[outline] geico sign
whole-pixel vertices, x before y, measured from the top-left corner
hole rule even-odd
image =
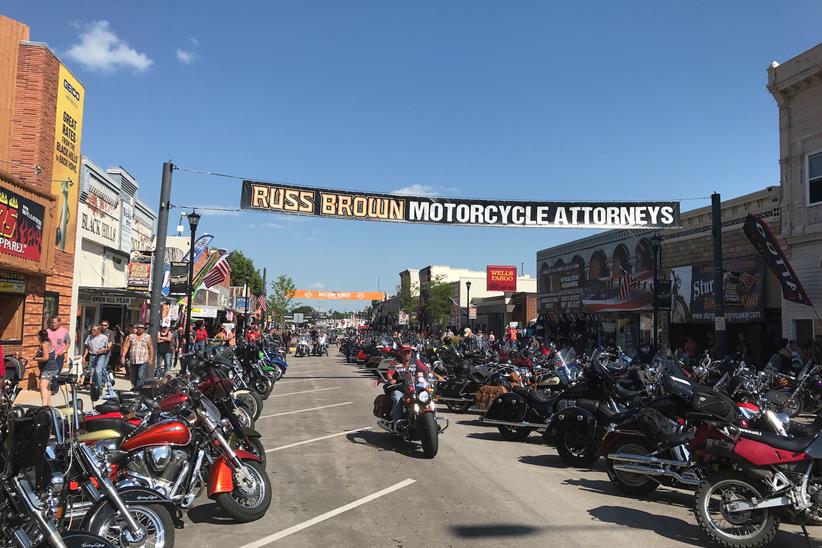
[[[68,80],[64,79],[63,82],[64,89],[66,89],[78,102],[80,99],[80,94],[78,90],[76,90]]]

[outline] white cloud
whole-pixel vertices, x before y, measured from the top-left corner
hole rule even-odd
[[[67,57],[80,63],[89,70],[96,71],[111,72],[121,68],[132,69],[138,72],[144,72],[152,66],[153,62],[146,54],[137,51],[120,38],[110,29],[108,21],[103,20],[90,22],[78,36],[79,41],[66,52]]]
[[[176,54],[177,60],[183,64],[189,64],[194,61],[197,57],[196,53],[192,51],[180,49],[176,49]]]
[[[413,184],[413,185],[408,186],[397,189],[391,192],[391,194],[400,195],[428,196],[430,197],[438,196],[442,195],[429,185]]]
[[[324,283],[320,282],[316,282],[308,286],[312,289],[325,289],[326,287],[326,285]]]
[[[199,40],[193,37],[192,37],[188,39],[190,43],[195,46],[199,46],[201,43]]]

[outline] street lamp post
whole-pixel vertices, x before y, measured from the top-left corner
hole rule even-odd
[[[653,271],[653,285],[654,289],[653,294],[653,332],[652,341],[654,346],[657,347],[658,331],[658,304],[657,300],[658,288],[658,278],[659,264],[660,236],[657,234],[652,237],[652,249]]]
[[[190,229],[189,269],[187,291],[186,329],[185,335],[186,349],[191,348],[192,341],[190,340],[191,326],[191,318],[193,303],[193,279],[196,230],[201,216],[194,210],[187,215]]]
[[[466,327],[470,327],[470,294],[471,282],[467,280],[466,285],[467,293],[466,316]]]

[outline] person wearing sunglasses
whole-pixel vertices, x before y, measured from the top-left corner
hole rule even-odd
[[[128,356],[130,364],[130,376],[133,388],[139,388],[144,384],[148,369],[148,365],[154,362],[152,339],[150,335],[145,332],[145,325],[139,322],[135,327],[135,332],[126,338],[121,351],[121,361],[125,362],[126,356]]]

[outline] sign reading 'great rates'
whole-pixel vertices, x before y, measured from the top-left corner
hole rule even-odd
[[[413,223],[465,225],[469,226],[582,228],[628,228],[633,229],[670,228],[679,226],[680,217],[679,204],[675,202],[543,202],[486,200],[406,196],[336,190],[267,183],[247,180],[242,183],[241,209],[348,219]]]

